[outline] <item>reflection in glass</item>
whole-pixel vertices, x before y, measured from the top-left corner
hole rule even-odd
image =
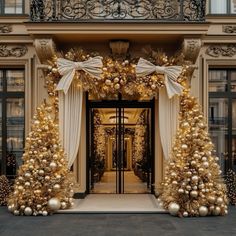
[[[6,158],[7,168],[7,175],[14,175],[16,174],[16,170],[22,163],[22,162],[21,158],[23,153],[24,137],[24,99],[22,98],[11,98],[7,99],[7,154]]]
[[[218,155],[220,159],[220,163],[222,171],[226,170],[225,169],[225,161],[228,157],[227,138],[228,140],[228,103],[227,99],[223,98],[210,98],[209,101],[209,129],[211,137],[216,149],[217,155]]]
[[[233,99],[232,102],[232,166],[236,166],[236,99]]]
[[[22,14],[23,12],[23,0],[5,0],[5,8],[4,13],[7,14]]]
[[[6,71],[7,83],[7,91],[24,91],[24,71],[22,70],[8,70]]]
[[[225,70],[220,70],[214,69],[209,71],[209,92],[223,92],[227,91],[227,71]]]
[[[0,91],[4,90],[3,89],[3,72],[4,71],[0,70]]]

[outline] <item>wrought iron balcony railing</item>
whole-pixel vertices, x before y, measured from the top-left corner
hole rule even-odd
[[[146,20],[153,21],[168,21],[193,22],[204,21],[205,17],[205,4],[206,0],[31,0],[31,21],[38,22],[65,21],[87,21],[91,22],[98,21],[102,22],[107,21],[107,22],[122,21],[133,21],[138,22]]]

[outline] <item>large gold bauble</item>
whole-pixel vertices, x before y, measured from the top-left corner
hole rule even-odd
[[[27,217],[28,216],[32,215],[32,209],[30,207],[26,207],[24,211],[24,213]]]
[[[60,200],[57,198],[51,198],[48,202],[48,206],[52,211],[56,211],[60,209],[61,205]]]
[[[194,190],[190,192],[191,197],[196,198],[197,198],[198,194],[199,193],[195,190]]]
[[[208,214],[208,208],[204,206],[200,206],[199,209],[199,215],[204,217],[205,216]]]
[[[178,213],[180,209],[180,208],[179,204],[173,202],[169,204],[168,207],[169,213],[174,216],[176,216]]]

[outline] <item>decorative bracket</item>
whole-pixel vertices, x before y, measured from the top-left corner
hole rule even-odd
[[[47,60],[50,60],[56,52],[56,47],[54,42],[53,39],[49,38],[45,38],[41,39],[35,39],[34,43],[36,51],[37,54],[39,58],[41,63],[43,63],[47,64]]]
[[[195,64],[197,58],[199,54],[202,44],[201,39],[184,39],[182,49],[183,55],[184,53],[185,60],[190,61],[191,61],[192,64]]]
[[[111,41],[109,45],[112,51],[112,55],[119,58],[126,58],[128,52],[129,46],[129,41],[125,41],[119,40],[117,41]]]

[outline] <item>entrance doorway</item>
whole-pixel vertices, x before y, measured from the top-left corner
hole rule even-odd
[[[109,100],[103,101],[87,100],[87,134],[88,140],[87,155],[87,193],[114,193],[118,194],[129,193],[153,193],[154,173],[154,114],[154,101],[131,101],[123,100],[120,96],[118,100]]]

